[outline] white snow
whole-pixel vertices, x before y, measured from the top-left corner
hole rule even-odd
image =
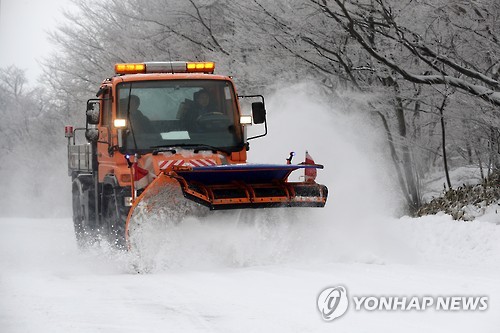
[[[331,190],[328,205],[323,209],[289,209],[218,212],[204,219],[190,218],[180,225],[168,226],[151,241],[157,250],[147,258],[138,259],[132,254],[117,252],[104,246],[81,252],[76,247],[71,219],[0,218],[0,333],[27,332],[283,332],[497,332],[500,325],[500,227],[497,213],[493,210],[484,215],[481,221],[458,222],[445,215],[429,216],[417,219],[393,217],[398,201],[397,190],[387,176],[379,136],[357,116],[344,116],[312,101],[315,95],[300,85],[269,99],[270,133],[268,137],[251,143],[252,162],[283,162],[291,149],[297,151],[296,164],[305,148],[325,169],[318,172],[318,181],[327,184]],[[488,311],[437,311],[430,308],[422,312],[356,311],[352,303],[345,315],[330,322],[324,322],[316,306],[316,299],[325,287],[343,285],[351,296],[489,296]],[[148,274],[138,274],[135,270],[140,263],[148,265]]]
[[[373,221],[376,226],[367,226],[367,234],[358,230],[359,237],[344,224],[335,232],[336,221],[331,221],[331,227],[316,221],[305,221],[266,228],[257,224],[215,225],[193,221],[177,228],[177,235],[171,236],[177,249],[158,258],[156,270],[149,274],[135,274],[126,255],[99,249],[79,253],[74,244],[71,221],[67,219],[0,219],[0,293],[0,327],[2,332],[207,332],[240,332],[244,331],[311,332],[349,331],[354,332],[466,332],[473,330],[495,333],[499,326],[500,228],[495,224],[480,222],[456,222],[444,215],[417,219],[404,218],[399,220]],[[352,295],[398,295],[402,296],[485,295],[489,297],[489,309],[485,312],[447,312],[428,309],[424,312],[378,312],[354,311],[353,305],[344,316],[332,322],[323,322],[316,308],[316,297],[326,286],[344,285]]]
[[[455,188],[466,185],[475,185],[481,183],[481,173],[479,167],[476,165],[469,165],[456,168],[449,171],[452,187]],[[423,184],[424,200],[428,202],[429,201],[436,197],[440,197],[447,188],[445,175],[444,173],[444,169],[437,171],[428,176]],[[484,173],[487,174],[488,170],[485,170]]]

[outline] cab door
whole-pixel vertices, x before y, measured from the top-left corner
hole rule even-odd
[[[113,157],[114,153],[112,133],[112,98],[111,89],[107,89],[103,96],[103,100],[101,106],[101,116],[99,130],[99,139],[97,143],[97,158],[99,166],[99,178],[101,182],[107,173],[108,174],[113,173],[114,165],[114,161]]]

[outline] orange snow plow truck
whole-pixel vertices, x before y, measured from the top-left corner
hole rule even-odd
[[[238,95],[229,76],[214,75],[214,62],[170,62],[124,63],[114,65],[116,75],[103,81],[94,99],[87,100],[85,129],[66,126],[65,133],[68,140],[69,175],[72,179],[73,220],[78,244],[83,246],[99,239],[106,239],[119,248],[129,248],[140,228],[153,218],[178,223],[187,215],[202,215],[212,210],[276,207],[323,207],[327,199],[327,187],[315,182],[316,169],[324,167],[311,161],[291,165],[292,153],[286,164],[247,164],[248,141],[267,134],[266,112],[263,95]],[[303,182],[288,182],[288,176],[296,169],[304,169],[305,177]],[[258,135],[247,137],[247,128],[253,124],[260,124],[261,130]],[[245,99],[249,107],[248,114],[241,113],[240,99]],[[79,131],[85,138],[84,143],[78,144],[75,138]]]

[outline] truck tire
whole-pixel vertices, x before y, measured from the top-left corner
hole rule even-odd
[[[119,187],[105,186],[103,196],[103,200],[102,229],[105,230],[108,241],[116,248],[125,250],[127,249],[125,233],[125,226],[129,210],[129,207],[124,206],[124,192],[130,193],[130,190],[126,191]]]
[[[93,191],[89,190],[78,178],[73,181],[72,192],[73,220],[74,226],[74,230],[78,247],[83,249],[94,244],[98,239],[94,221],[92,218],[95,213],[95,204],[93,198]]]

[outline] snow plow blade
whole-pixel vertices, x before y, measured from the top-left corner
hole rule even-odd
[[[129,213],[126,225],[126,237],[129,249],[135,249],[139,252],[151,250],[149,245],[152,239],[156,239],[163,229],[181,222],[188,217],[204,217],[211,210],[223,210],[247,208],[286,207],[323,207],[326,203],[328,191],[326,186],[312,182],[288,182],[287,179],[291,172],[298,169],[313,168],[322,168],[322,165],[272,165],[264,164],[256,165],[240,164],[238,165],[222,165],[201,167],[181,166],[175,166],[169,171],[161,172],[135,201]]]
[[[249,208],[282,207],[323,207],[326,203],[328,192],[327,187],[313,182],[288,182],[287,179],[291,172],[298,169],[315,168],[323,168],[323,165],[303,165],[241,164],[239,165],[224,165],[201,167],[177,167],[167,175],[176,179],[180,184],[184,197],[207,207],[211,210],[219,210]]]

